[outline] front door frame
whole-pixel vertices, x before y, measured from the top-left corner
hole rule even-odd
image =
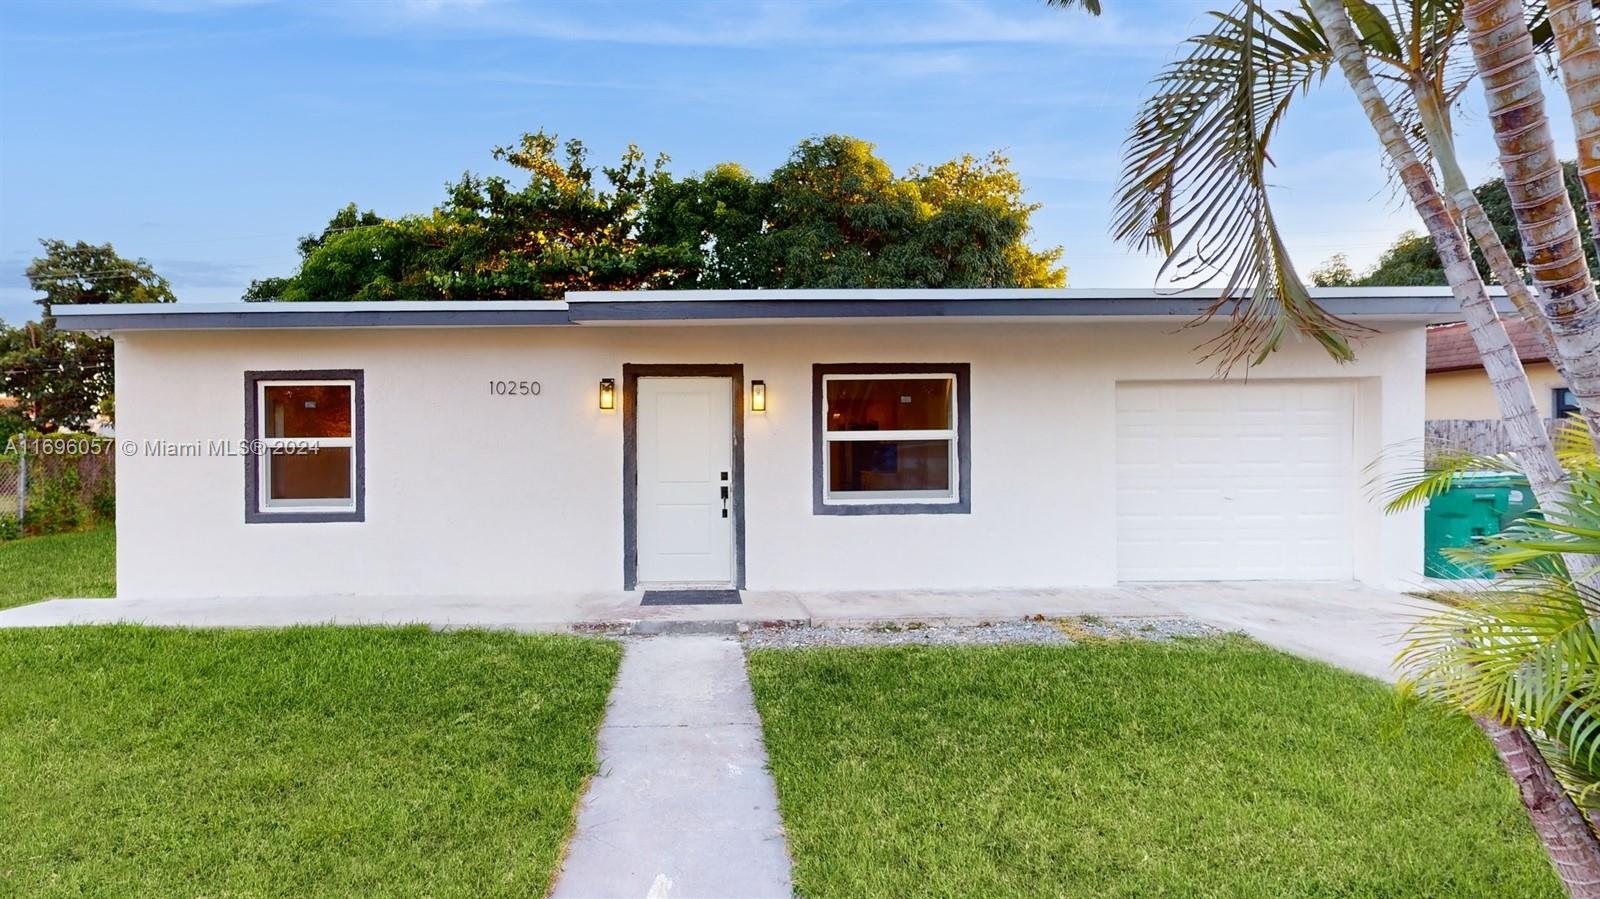
[[[732,393],[732,514],[734,530],[734,589],[744,589],[746,582],[745,560],[744,467],[744,380],[742,364],[624,364],[622,398],[623,426],[623,580],[625,590],[634,590],[638,585],[638,527],[637,390],[639,377],[716,377],[729,379]]]

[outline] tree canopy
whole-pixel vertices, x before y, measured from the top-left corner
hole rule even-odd
[[[1337,254],[1311,273],[1312,281],[1319,286],[1416,286],[1443,285],[1447,283],[1442,266],[1431,239],[1425,235],[1407,230],[1385,251],[1376,264],[1366,272],[1358,274],[1351,269],[1343,254]],[[1516,267],[1525,272],[1526,261],[1507,189],[1502,178],[1494,178],[1481,184],[1473,190]],[[1566,162],[1564,166],[1566,187],[1582,232],[1589,230],[1589,217],[1582,183],[1579,179],[1575,162]],[[1486,282],[1495,283],[1487,262],[1478,248],[1473,246],[1474,261]],[[1600,262],[1593,242],[1584,241],[1590,271],[1600,278]]]
[[[583,144],[540,131],[492,152],[523,179],[465,173],[431,212],[389,219],[349,204],[319,233],[300,240],[301,267],[294,275],[253,282],[246,300],[556,299],[566,290],[819,287],[1048,287],[1065,285],[1060,248],[1036,250],[1027,243],[1030,216],[1039,206],[1024,201],[1022,183],[1003,155],[970,156],[896,175],[868,142],[838,134],[806,140],[766,179],[728,162],[688,178],[671,176],[665,154],[650,159],[631,145],[615,166],[594,166]]]
[[[45,432],[82,428],[108,403],[112,388],[112,344],[110,339],[55,329],[50,310],[61,304],[174,302],[175,298],[168,283],[143,259],[126,259],[117,254],[110,243],[100,245],[47,239],[40,241],[45,254],[34,259],[25,272],[31,287],[41,294],[36,299],[43,311],[40,321],[11,327],[0,321],[0,393],[16,399],[17,408],[0,411],[12,421],[0,422],[0,429],[15,431],[24,427]]]
[[[172,302],[176,299],[167,280],[158,275],[145,259],[128,260],[118,255],[110,243],[95,245],[80,241],[73,243],[51,239],[40,239],[45,254],[34,259],[25,271],[30,287],[42,294],[35,299],[47,316],[52,306],[66,304]]]

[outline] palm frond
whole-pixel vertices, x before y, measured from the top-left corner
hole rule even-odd
[[[1600,767],[1586,761],[1583,756],[1573,751],[1570,746],[1537,729],[1528,729],[1529,734],[1561,784],[1577,805],[1593,818],[1596,812],[1600,812]]]
[[[1102,11],[1099,0],[1044,0],[1048,5],[1065,9],[1080,9],[1093,16],[1099,16]]]
[[[1600,455],[1597,451],[1596,443],[1585,421],[1580,415],[1574,414],[1558,422],[1552,435],[1557,456],[1563,468],[1570,471],[1587,468],[1600,468]]]
[[[1406,55],[1406,50],[1388,16],[1373,3],[1368,0],[1345,0],[1344,6],[1362,41],[1369,53],[1375,52],[1394,60],[1399,60]]]
[[[1596,691],[1595,672],[1600,669],[1600,639],[1589,619],[1600,606],[1600,595],[1555,573],[1467,596],[1455,607],[1425,617],[1411,627],[1397,662],[1407,691],[1443,701],[1466,712],[1531,726],[1567,737],[1562,741],[1583,749],[1586,758],[1600,751],[1600,731],[1592,731],[1600,706],[1588,700]]]
[[[1540,514],[1520,520],[1503,533],[1484,538],[1478,546],[1461,551],[1470,554],[1475,562],[1497,570],[1525,569],[1532,566],[1558,569],[1574,560],[1586,568],[1580,571],[1568,572],[1567,576],[1580,581],[1587,580],[1593,573],[1594,559],[1600,558],[1600,467],[1568,469],[1567,492],[1563,499],[1549,508],[1541,508]]]
[[[1480,455],[1461,451],[1448,451],[1432,455],[1421,469],[1407,470],[1391,478],[1381,485],[1380,493],[1385,501],[1385,511],[1391,514],[1417,507],[1457,486],[1469,474],[1514,471],[1518,470],[1517,460],[1513,454]],[[1381,457],[1369,470],[1383,462]]]
[[[1224,368],[1245,359],[1257,365],[1293,330],[1314,338],[1337,360],[1352,359],[1349,337],[1366,329],[1330,314],[1314,302],[1287,254],[1268,195],[1269,144],[1292,100],[1323,79],[1334,61],[1314,18],[1289,11],[1268,12],[1255,0],[1246,0],[1229,12],[1214,12],[1214,29],[1186,41],[1187,55],[1167,67],[1154,81],[1154,92],[1144,103],[1126,142],[1113,226],[1113,237],[1140,250],[1161,252],[1166,258],[1158,280],[1180,289],[1221,284],[1220,296],[1199,319],[1206,322],[1226,310],[1231,326],[1211,347]]]
[[[1463,711],[1523,727],[1530,734],[1576,803],[1588,809],[1600,809],[1600,649],[1600,640],[1591,619],[1600,607],[1600,594],[1553,572],[1537,579],[1516,581],[1514,588],[1494,587],[1464,601],[1459,608],[1424,619],[1412,628],[1400,659],[1403,693],[1442,702]]]

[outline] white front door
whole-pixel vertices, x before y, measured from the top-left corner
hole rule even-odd
[[[640,585],[729,585],[733,582],[732,383],[727,377],[639,377],[637,384],[637,574]]]

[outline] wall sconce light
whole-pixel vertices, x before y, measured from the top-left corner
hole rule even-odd
[[[599,408],[602,410],[613,410],[615,407],[615,380],[610,378],[600,379],[599,386]]]
[[[762,413],[766,411],[767,405],[766,386],[764,380],[753,380],[751,383],[751,412]]]

